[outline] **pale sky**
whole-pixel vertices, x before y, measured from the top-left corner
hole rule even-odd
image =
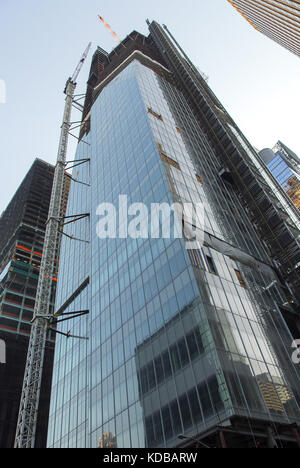
[[[299,121],[300,98],[299,90],[300,62],[299,58],[256,31],[240,16],[226,0],[128,0],[101,1],[97,0],[0,0],[0,86],[3,79],[6,85],[6,104],[0,103],[0,154],[1,160],[0,183],[1,190],[0,213],[4,210],[36,157],[55,164],[64,102],[63,90],[66,80],[73,72],[88,42],[93,41],[93,52],[98,45],[109,51],[117,44],[97,18],[100,13],[122,39],[134,29],[147,35],[146,18],[166,24],[191,59],[209,78],[209,85],[249,140],[259,150],[265,147],[272,147],[280,139],[300,156]],[[84,92],[91,58],[91,54],[78,80],[77,92]],[[72,139],[68,159],[73,159],[76,143]],[[79,120],[79,114],[73,113],[73,120]]]

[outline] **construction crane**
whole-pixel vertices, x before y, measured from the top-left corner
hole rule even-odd
[[[42,377],[45,349],[49,320],[49,308],[54,267],[54,260],[58,246],[58,236],[62,204],[62,197],[65,172],[68,138],[71,125],[71,114],[77,78],[91,47],[90,42],[73,74],[67,81],[65,89],[66,98],[56,166],[55,170],[47,224],[45,234],[43,253],[41,263],[30,338],[21,397],[19,411],[15,441],[15,448],[34,448],[38,413]]]
[[[121,41],[117,34],[116,34],[108,23],[99,15],[98,16],[100,20],[108,30],[110,33],[119,44]]]

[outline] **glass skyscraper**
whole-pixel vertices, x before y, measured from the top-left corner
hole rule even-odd
[[[65,231],[73,240],[64,237],[62,243],[56,310],[60,313],[89,310],[89,314],[62,324],[58,330],[80,337],[76,339],[58,335],[56,344],[48,438],[48,447],[83,447],[104,448],[174,447],[181,445],[179,434],[200,438],[213,446],[218,445],[220,428],[223,424],[227,445],[244,447],[270,443],[271,438],[284,447],[295,442],[292,424],[300,423],[299,372],[291,359],[291,337],[279,309],[289,299],[285,285],[280,283],[265,244],[259,239],[246,208],[228,170],[221,166],[212,142],[202,128],[183,90],[178,86],[163,54],[155,43],[153,31],[147,38],[134,31],[110,55],[98,47],[93,57],[76,160],[82,162],[75,177],[87,185],[71,184],[67,215],[89,212],[89,217],[65,227]],[[118,238],[98,238],[99,204],[106,202],[120,208],[120,195],[127,196],[128,206],[142,201],[149,209],[153,203],[187,203],[204,207],[200,231],[202,241],[194,241],[192,248],[187,248],[187,232],[191,232],[194,223],[190,218],[184,219],[186,238],[177,236],[180,225],[174,216],[175,235],[169,237],[140,235],[135,238],[124,235],[124,225],[118,226]]]

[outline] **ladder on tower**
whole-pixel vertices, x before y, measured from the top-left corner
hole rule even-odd
[[[58,235],[60,227],[63,188],[65,173],[67,147],[71,124],[71,112],[75,99],[76,80],[91,47],[90,42],[72,76],[67,81],[65,89],[66,98],[57,159],[50,203],[48,219],[45,234],[43,254],[41,264],[30,338],[19,410],[15,442],[15,448],[34,448],[39,404],[45,350],[49,321],[49,308],[54,264],[53,263],[58,246]]]

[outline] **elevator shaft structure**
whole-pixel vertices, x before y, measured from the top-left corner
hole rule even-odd
[[[71,126],[71,113],[76,85],[76,80],[91,47],[91,42],[84,53],[72,77],[68,79],[65,90],[66,98],[56,166],[55,170],[47,224],[37,290],[34,313],[29,344],[19,411],[15,442],[15,448],[34,448],[41,386],[42,379],[44,358],[48,327],[49,308],[55,259],[59,248],[59,228],[62,204],[62,199],[69,131]]]

